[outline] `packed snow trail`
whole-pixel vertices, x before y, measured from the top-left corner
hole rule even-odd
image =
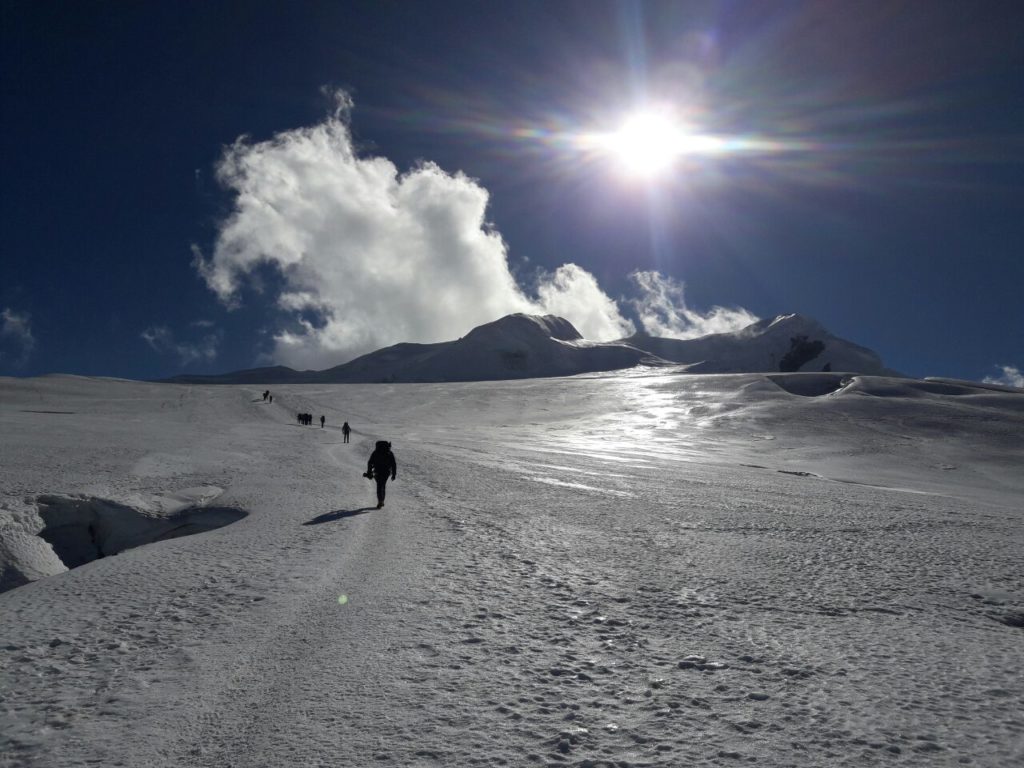
[[[300,579],[264,623],[246,627],[244,639],[225,637],[225,651],[235,657],[223,668],[217,653],[201,677],[211,682],[189,706],[199,713],[185,733],[175,764],[240,766],[282,764],[312,765],[358,745],[357,754],[374,748],[372,741],[387,735],[387,722],[374,723],[373,717],[391,708],[395,671],[404,668],[402,640],[421,626],[429,599],[424,583],[424,554],[436,544],[429,529],[411,515],[374,513],[369,506],[331,512],[305,521],[291,544],[308,562]],[[357,462],[344,461],[341,466],[350,477],[358,477]],[[410,702],[403,701],[397,709],[404,710]]]
[[[930,449],[917,454],[891,433],[929,440],[933,412],[855,425],[864,401],[778,400],[769,413],[728,396],[764,378],[660,377],[448,386],[279,388],[273,405],[254,404],[257,388],[187,388],[84,382],[59,391],[74,419],[54,414],[47,435],[16,392],[0,415],[21,450],[3,468],[5,487],[20,484],[20,494],[86,492],[121,498],[171,488],[217,485],[227,490],[215,502],[249,512],[241,522],[202,535],[140,547],[2,594],[2,766],[216,766],[727,765],[1008,765],[1022,757],[1021,629],[1011,622],[1022,606],[1020,491],[999,460],[1013,466],[1014,408],[978,413],[978,430],[957,450],[946,435],[941,467]],[[375,438],[393,439],[399,467],[384,510],[373,510],[373,485],[360,476]],[[54,409],[53,382],[40,382],[30,410]],[[295,412],[328,413],[328,429],[293,425]],[[346,446],[337,427],[345,417],[358,431]],[[892,451],[903,459],[903,475],[889,468]]]

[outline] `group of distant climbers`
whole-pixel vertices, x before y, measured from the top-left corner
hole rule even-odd
[[[376,480],[377,505],[378,509],[382,508],[385,500],[385,487],[388,479],[395,480],[397,473],[397,464],[391,449],[391,442],[378,440],[370,457],[364,477]],[[309,413],[297,413],[297,420],[300,425],[310,426],[313,422],[313,415]],[[341,427],[344,443],[350,443],[351,428],[346,420]],[[272,403],[273,397],[268,389],[262,393],[263,401]],[[326,418],[323,414],[319,418],[321,428],[325,427]]]
[[[312,424],[314,418],[312,414],[306,413],[297,413],[297,420],[299,424],[308,426]],[[343,423],[341,428],[343,435],[343,442],[348,444],[351,429],[347,421]],[[325,428],[325,416],[321,415],[319,418],[321,428]]]

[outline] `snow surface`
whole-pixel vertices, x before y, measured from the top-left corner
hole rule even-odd
[[[662,368],[604,375],[465,384],[275,386],[273,405],[262,402],[260,386],[183,386],[61,376],[0,382],[0,554],[7,573],[37,580],[0,594],[0,766],[672,766],[753,764],[771,766],[1009,766],[1024,760],[1023,628],[1024,393],[955,382],[821,374],[684,375]],[[67,571],[40,532],[57,521],[100,537],[158,538],[179,523],[222,528],[134,547]],[[392,440],[399,467],[384,510],[372,509],[372,485],[359,475],[376,438]],[[295,412],[327,415],[327,428],[297,426]],[[343,420],[355,427],[350,445],[341,441]]]

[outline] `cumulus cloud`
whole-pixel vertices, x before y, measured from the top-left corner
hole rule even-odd
[[[1001,370],[1001,375],[993,377],[984,377],[983,383],[995,384],[1020,388],[1024,388],[1024,372],[1013,366],[995,366]]]
[[[28,359],[35,345],[35,341],[31,327],[31,319],[29,313],[18,313],[7,306],[0,314],[0,339],[3,343],[0,347],[0,360],[7,360],[16,365],[23,365]]]
[[[223,334],[217,330],[208,333],[197,341],[191,342],[179,341],[171,330],[165,326],[153,326],[143,331],[140,335],[156,352],[163,354],[173,354],[178,357],[182,365],[187,365],[193,362],[200,361],[208,362],[216,359]],[[209,328],[208,321],[197,321],[194,326]]]
[[[253,142],[243,137],[227,148],[217,167],[218,180],[234,195],[233,212],[222,222],[211,255],[194,248],[194,265],[210,289],[230,308],[239,305],[243,286],[266,290],[267,282],[275,284],[273,299],[288,321],[274,333],[273,360],[297,368],[324,368],[399,341],[431,342],[457,338],[478,325],[515,312],[560,314],[574,324],[587,339],[606,340],[628,335],[634,329],[588,271],[568,263],[524,290],[510,273],[507,244],[487,221],[488,191],[461,172],[450,173],[427,161],[403,172],[386,158],[361,155],[354,147],[347,118],[353,103],[341,92],[336,112],[317,125],[282,132],[266,142]],[[270,267],[281,280],[259,282],[261,271]]]
[[[574,264],[567,264],[560,267],[553,273],[542,278],[537,288],[539,303],[545,312],[569,319],[585,338],[596,340],[612,340],[632,334],[635,330],[633,323],[620,316],[618,304],[603,292],[593,275]]]
[[[701,313],[686,306],[683,283],[654,271],[637,271],[629,275],[641,293],[640,298],[631,302],[644,330],[651,335],[683,339],[694,338],[714,333],[732,332],[756,322],[759,318],[743,308],[712,307],[707,313]]]

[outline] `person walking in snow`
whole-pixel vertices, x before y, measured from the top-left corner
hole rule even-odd
[[[396,480],[397,466],[396,461],[391,449],[391,442],[381,440],[376,442],[376,447],[369,457],[367,470],[365,476],[376,480],[376,487],[378,503],[377,508],[383,508],[385,497],[385,488],[389,475],[391,480]]]
[[[344,444],[349,442],[349,437],[351,429],[347,421],[342,425],[343,439]]]
[[[323,416],[322,414],[320,418],[321,428],[324,428],[325,418],[324,414]]]

